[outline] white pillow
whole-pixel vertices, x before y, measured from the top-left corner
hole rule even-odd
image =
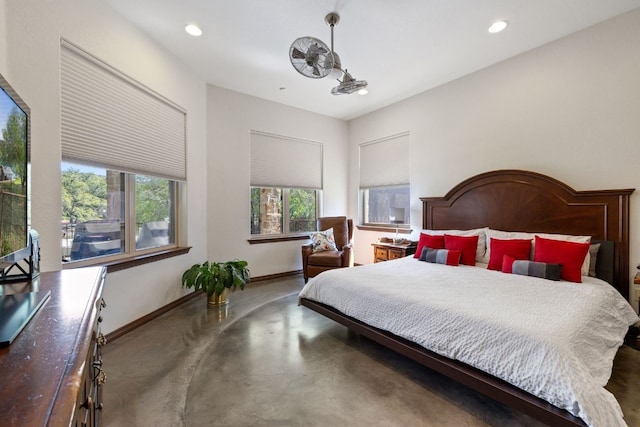
[[[504,240],[515,239],[528,239],[532,240],[530,259],[533,259],[533,256],[535,248],[535,237],[536,235],[543,238],[580,243],[590,243],[591,236],[566,235],[562,234],[539,233],[517,232],[510,232],[492,229],[487,228],[485,233],[486,237],[486,247],[487,247],[484,259],[481,261],[484,263],[488,263],[490,258],[490,239],[495,238]],[[587,254],[581,268],[581,274],[584,276],[588,276],[589,270],[590,257],[588,253]]]
[[[465,237],[478,235],[478,238],[475,262],[483,262],[485,255],[487,238],[485,232],[488,228],[484,228],[465,230],[422,230],[423,233],[431,235],[442,235],[446,234],[458,236],[465,236]]]

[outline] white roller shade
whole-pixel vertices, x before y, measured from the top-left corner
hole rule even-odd
[[[79,48],[63,40],[61,48],[61,142],[63,159],[85,163],[120,171],[146,174],[176,180],[186,180],[186,116],[184,110]]]
[[[401,185],[408,185],[410,182],[410,144],[409,133],[404,133],[386,138],[366,143],[360,144],[360,188],[368,188],[384,186]]]
[[[251,131],[250,139],[251,161],[251,185],[258,187],[301,188],[322,189],[322,171],[323,145],[320,143],[255,131]]]

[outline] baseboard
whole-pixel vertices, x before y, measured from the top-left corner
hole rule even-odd
[[[111,342],[119,338],[152,320],[190,300],[201,295],[202,291],[190,293],[166,305],[159,308],[148,314],[113,331],[105,335],[107,342]],[[261,276],[251,278],[251,282],[257,282],[283,278],[292,276],[302,274],[302,270],[287,272]]]
[[[251,282],[255,282],[276,279],[283,278],[292,276],[302,274],[302,270],[297,270],[295,271],[286,272],[268,275],[265,275],[251,278]]]

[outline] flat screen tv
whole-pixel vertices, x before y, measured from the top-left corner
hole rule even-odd
[[[0,74],[0,269],[2,277],[6,268],[29,256],[29,210],[30,136],[30,109],[4,78]]]

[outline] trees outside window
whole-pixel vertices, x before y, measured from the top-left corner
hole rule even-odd
[[[285,235],[292,235],[314,231],[316,227],[316,220],[318,213],[319,190],[309,189],[298,189],[262,187],[251,187],[251,234],[264,236]]]
[[[177,183],[163,178],[125,173],[101,168],[63,162],[62,169],[62,261],[78,261],[107,256],[113,257],[134,255],[137,251],[174,246],[176,242],[175,200]],[[128,200],[135,201],[129,205]]]
[[[27,153],[26,147],[27,141],[26,115],[16,107],[13,107],[6,118],[6,123],[1,123],[2,127],[0,143],[0,257],[9,254],[25,246],[27,231]]]

